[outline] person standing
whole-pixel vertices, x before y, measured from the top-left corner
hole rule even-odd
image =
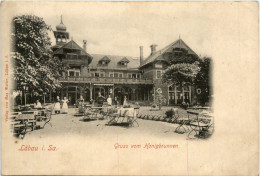
[[[110,94],[109,97],[107,99],[107,103],[110,107],[112,104],[112,99]]]
[[[128,105],[126,96],[124,96],[123,106],[127,106]]]
[[[62,99],[63,104],[62,107],[61,112],[67,114],[68,112],[68,102],[69,102],[65,96],[63,101]]]
[[[101,92],[98,92],[98,97],[96,99],[97,105],[98,107],[102,107],[103,105],[103,103],[105,99],[101,94]]]
[[[84,113],[84,100],[83,96],[80,96],[80,99],[78,99],[78,103],[79,113]]]
[[[55,115],[56,114],[60,114],[60,106],[61,108],[60,103],[60,99],[58,95],[54,106]]]

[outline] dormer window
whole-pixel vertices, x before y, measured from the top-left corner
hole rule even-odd
[[[102,65],[107,65],[111,60],[106,56],[104,56],[104,57],[100,59],[99,64]]]
[[[117,63],[122,66],[128,66],[126,65],[130,62],[129,61],[126,57],[123,58]]]

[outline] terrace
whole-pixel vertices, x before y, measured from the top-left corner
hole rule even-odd
[[[137,79],[129,78],[123,78],[105,77],[80,77],[82,76],[75,77],[72,76],[68,77],[61,77],[60,80],[62,82],[66,82],[89,83],[109,83],[126,84],[153,84],[153,80],[151,79],[147,79],[141,78]]]

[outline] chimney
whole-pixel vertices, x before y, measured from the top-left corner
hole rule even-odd
[[[86,49],[87,45],[87,40],[83,40],[83,47],[84,51],[88,52],[87,51],[87,47]]]
[[[140,48],[140,65],[142,65],[143,61],[143,46],[138,47]]]
[[[149,47],[151,47],[151,55],[153,55],[156,51],[156,49],[157,45],[155,44],[153,44]]]

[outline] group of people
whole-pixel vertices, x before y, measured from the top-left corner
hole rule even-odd
[[[56,101],[54,105],[54,110],[55,114],[65,113],[66,115],[68,112],[68,102],[69,102],[67,98],[65,96],[63,100],[60,100],[59,96],[58,95]]]
[[[96,103],[98,107],[99,107],[103,106],[104,100],[105,102],[105,97],[102,96],[100,91],[98,94],[98,97],[96,99]],[[112,104],[117,106],[118,104],[119,106],[119,102],[116,96],[113,101],[110,94],[107,99],[107,105],[109,106],[113,105]],[[126,96],[124,96],[123,106],[128,105]]]
[[[57,97],[54,106],[54,110],[55,114],[65,113],[66,115],[68,112],[68,104],[69,100],[65,97],[64,98],[62,101],[58,95]],[[108,107],[109,106],[114,105],[119,105],[119,102],[116,96],[114,99],[113,101],[110,94],[107,99],[103,96],[102,97],[101,92],[99,92],[95,102],[98,107],[102,107],[106,99]],[[84,100],[82,96],[80,96],[80,98],[78,100],[78,104],[79,108],[83,108]],[[34,105],[34,108],[42,108],[42,106],[39,100],[38,99]],[[128,105],[126,95],[124,98],[123,106]],[[93,103],[93,100],[91,100],[90,103]]]

